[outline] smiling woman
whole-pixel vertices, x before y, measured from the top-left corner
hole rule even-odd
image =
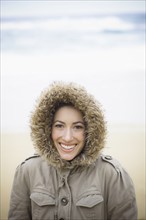
[[[32,139],[35,145],[38,154],[28,159],[19,166],[16,172],[13,185],[8,220],[14,219],[17,220],[23,219],[32,220],[52,219],[85,220],[105,220],[126,219],[137,220],[137,208],[134,188],[131,179],[127,173],[118,162],[110,156],[105,156],[100,152],[104,147],[106,133],[106,129],[103,112],[100,104],[82,87],[73,83],[55,82],[47,90],[43,92],[31,116],[31,131]]]

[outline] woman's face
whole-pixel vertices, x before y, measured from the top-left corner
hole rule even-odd
[[[75,109],[74,107],[70,106],[63,106],[56,111],[54,118],[52,129],[52,138],[53,142],[59,153],[61,158],[69,161],[73,159],[80,153],[84,146],[85,142],[85,127],[83,119],[81,112]]]

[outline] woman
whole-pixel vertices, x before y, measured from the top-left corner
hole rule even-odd
[[[48,89],[41,94],[34,111],[31,116],[31,136],[38,154],[28,159],[18,166],[15,176],[13,185],[8,219],[23,220],[108,220],[137,220],[137,209],[134,189],[132,181],[127,173],[116,160],[109,156],[102,155],[101,151],[104,146],[106,132],[106,128],[103,115],[100,104],[83,88],[78,85],[70,83],[55,82]]]

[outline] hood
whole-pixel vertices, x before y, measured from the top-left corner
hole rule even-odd
[[[36,103],[34,110],[31,115],[30,125],[31,129],[31,137],[38,154],[46,159],[48,163],[57,168],[67,168],[72,169],[76,167],[83,167],[88,166],[94,163],[98,157],[99,153],[104,146],[106,131],[103,112],[100,104],[92,95],[87,92],[85,88],[79,85],[74,83],[54,82],[45,90],[41,94],[39,98]],[[53,121],[54,114],[58,108],[65,104],[71,104],[82,113],[85,125],[85,136],[86,138],[85,145],[81,153],[72,160],[70,161],[63,160],[60,156],[51,138],[51,129]]]

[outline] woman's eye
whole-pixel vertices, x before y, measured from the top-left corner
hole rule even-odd
[[[58,128],[62,128],[64,126],[61,124],[55,124],[54,127]]]
[[[74,128],[78,130],[81,130],[85,128],[81,125],[76,125]]]

